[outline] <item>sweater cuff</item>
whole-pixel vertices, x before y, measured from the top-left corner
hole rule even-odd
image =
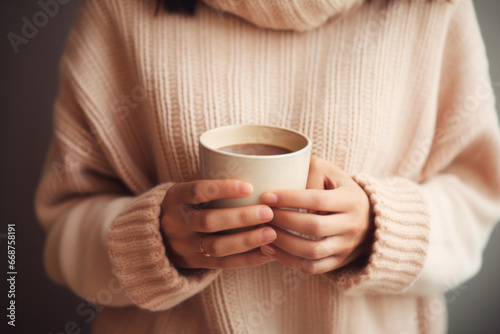
[[[362,187],[369,197],[374,215],[374,232],[371,253],[366,257],[337,270],[328,275],[333,279],[337,287],[350,294],[367,293],[401,293],[415,282],[423,267],[429,242],[430,220],[428,206],[418,184],[406,179],[398,177],[384,178],[377,179],[364,174],[354,175],[353,179]]]
[[[167,183],[156,187],[134,199],[130,206],[117,217],[111,225],[108,236],[108,246],[110,258],[114,274],[120,282],[130,299],[138,306],[153,311],[165,310],[170,308],[201,291],[218,276],[219,271],[202,269],[178,271],[167,258],[160,227],[160,206],[168,188],[173,184]]]

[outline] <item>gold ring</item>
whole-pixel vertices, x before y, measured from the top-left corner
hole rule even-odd
[[[206,257],[211,257],[211,256],[208,252],[203,249],[202,245],[203,237],[201,237],[199,243],[199,247],[201,254],[202,254]]]

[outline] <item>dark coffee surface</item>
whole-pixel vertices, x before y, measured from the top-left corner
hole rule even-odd
[[[293,152],[291,150],[278,146],[268,144],[252,143],[244,143],[246,144],[241,144],[226,146],[218,149],[222,151],[239,154],[250,155],[280,155],[289,153]]]

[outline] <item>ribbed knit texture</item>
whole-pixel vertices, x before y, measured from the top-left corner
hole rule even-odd
[[[55,107],[53,140],[36,199],[36,210],[47,235],[44,263],[52,279],[71,288],[78,296],[108,306],[96,317],[94,333],[424,333],[444,333],[446,309],[436,307],[441,294],[473,276],[480,269],[482,251],[500,214],[500,138],[484,47],[470,0],[438,1],[395,1],[386,9],[385,1],[329,0],[246,1],[216,0],[201,2],[194,17],[155,12],[154,0],[85,0],[82,4],[61,63],[61,91]],[[168,259],[160,232],[160,204],[169,186],[190,179],[198,170],[198,136],[208,129],[231,124],[269,124],[296,129],[313,139],[313,155],[322,157],[351,174],[368,195],[375,216],[371,252],[365,257],[338,270],[320,275],[306,275],[275,262],[260,266],[231,270],[177,270]]]
[[[374,214],[375,232],[369,265],[363,265],[360,274],[355,264],[330,274],[335,278],[339,287],[350,290],[354,293],[379,292],[391,293],[403,291],[417,277],[420,272],[427,253],[427,246],[429,239],[429,214],[426,202],[420,191],[417,184],[403,178],[381,179],[374,179],[367,175],[362,174],[353,176],[355,180],[364,188],[370,199]]]

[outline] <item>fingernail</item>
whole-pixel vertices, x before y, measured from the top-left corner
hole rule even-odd
[[[263,228],[261,232],[261,237],[262,241],[267,242],[269,242],[275,240],[277,235],[276,236],[276,232],[271,228]]]
[[[243,194],[249,194],[253,192],[253,188],[252,184],[251,184],[247,182],[239,182],[238,187],[238,191]]]
[[[263,195],[262,200],[265,203],[269,204],[273,204],[277,203],[278,199],[277,195],[273,193],[267,193]]]
[[[261,247],[261,250],[264,254],[269,255],[274,255],[275,253],[275,252],[274,248],[268,245],[265,245]]]
[[[258,215],[259,215],[259,219],[264,222],[267,222],[273,219],[273,213],[272,209],[266,206],[261,208],[260,209]]]

